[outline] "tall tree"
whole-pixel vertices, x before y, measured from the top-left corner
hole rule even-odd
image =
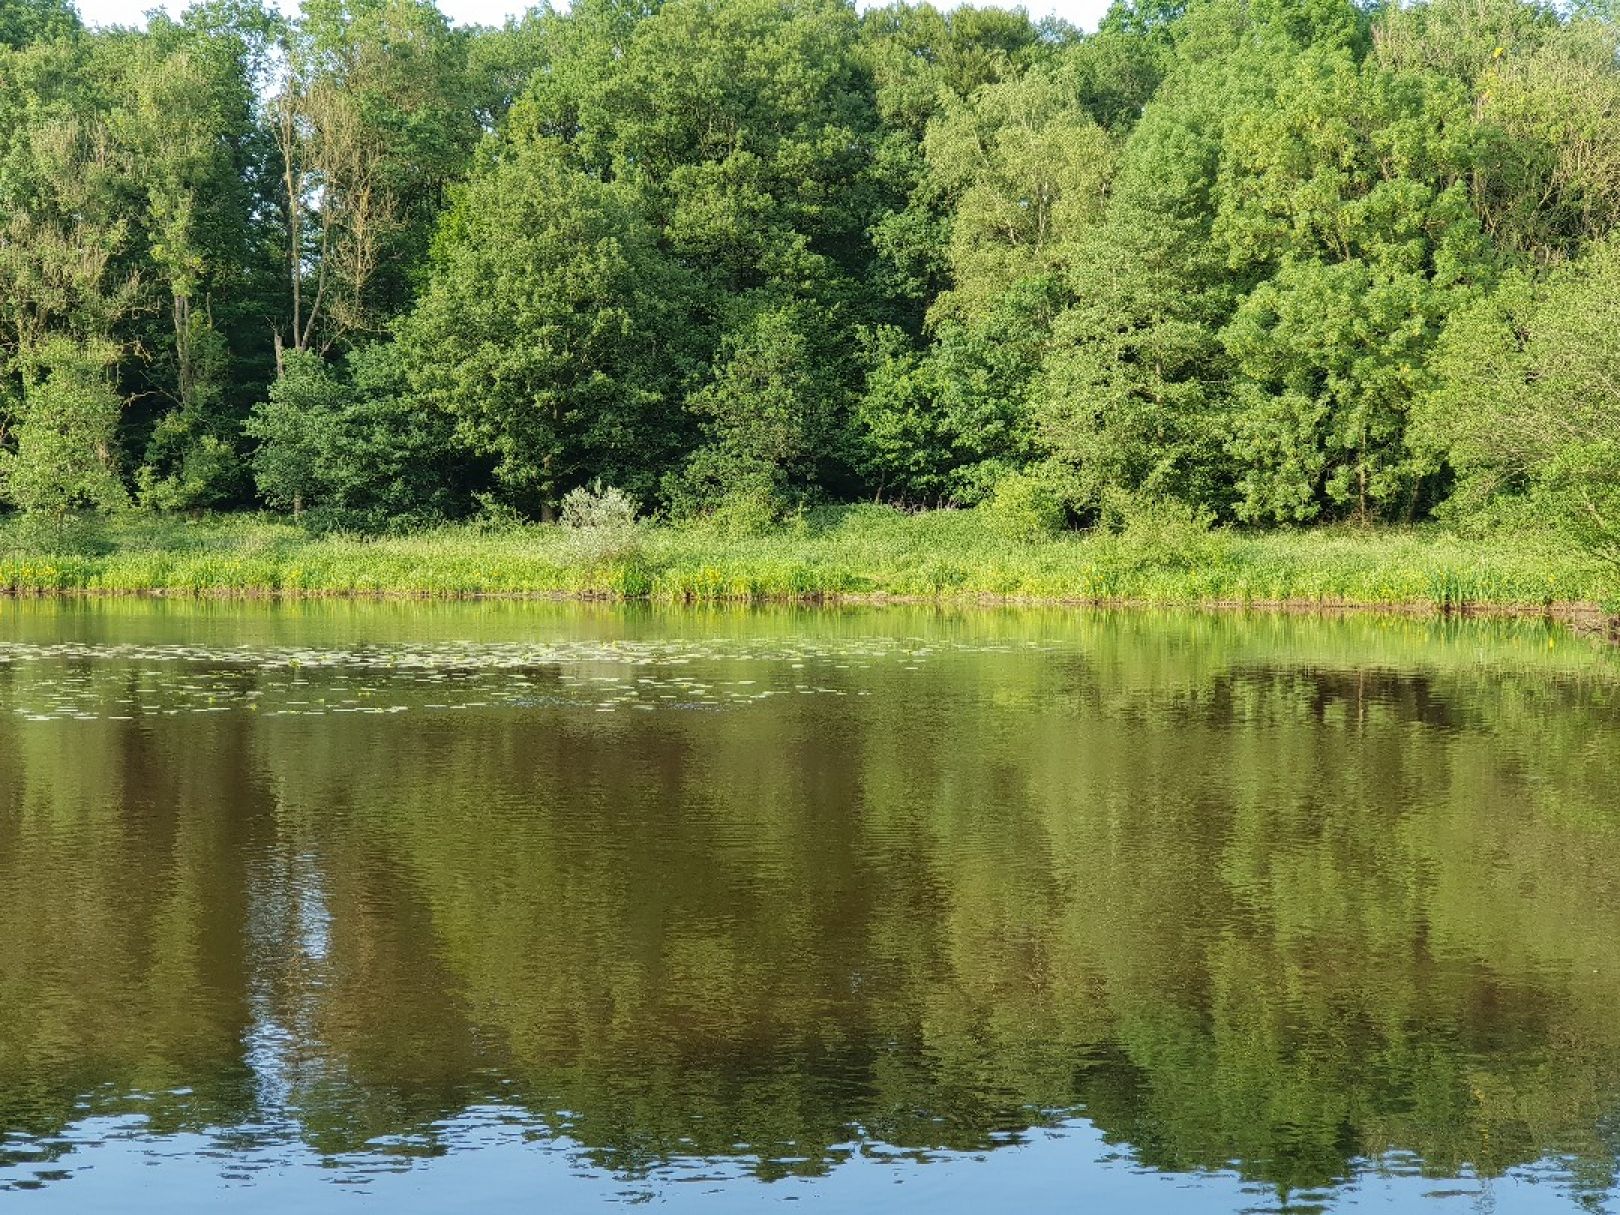
[[[167,323],[166,341],[154,333],[142,377],[152,398],[168,405],[152,411],[140,477],[147,502],[169,508],[219,505],[241,494],[240,397],[232,382],[251,380],[250,363],[233,362],[232,339],[259,301],[255,287],[258,190],[263,148],[258,138],[255,87],[264,76],[272,22],[260,7],[246,1],[193,8],[177,23],[155,14],[144,37],[128,40],[115,49],[118,96],[108,120],[117,141],[130,152],[133,184],[140,192],[137,216],[143,238],[150,311]],[[253,341],[263,342],[262,329],[254,322]]]
[[[1034,430],[1026,396],[1041,363],[1054,318],[1065,302],[1065,271],[1082,235],[1103,213],[1114,157],[1114,143],[1081,106],[1073,78],[1061,61],[979,89],[970,99],[947,101],[929,124],[923,140],[926,170],[923,187],[942,203],[943,281],[925,320],[932,344],[907,357],[902,334],[891,330],[876,337],[881,356],[873,366],[859,416],[868,437],[865,462],[868,476],[904,496],[945,495],[968,502],[986,493],[997,477],[1028,461],[1034,453]]]
[[[674,285],[637,191],[621,183],[602,181],[574,167],[555,141],[534,140],[503,148],[481,165],[460,193],[436,241],[424,294],[400,333],[413,384],[424,400],[454,417],[462,441],[494,458],[494,473],[509,503],[549,518],[566,489],[600,476],[645,493],[670,458],[670,344],[678,348],[678,322],[661,312]]]
[[[299,18],[284,27],[284,77],[271,105],[271,120],[280,161],[289,290],[287,321],[277,340],[294,349],[331,350],[336,343],[374,334],[408,305],[411,272],[425,255],[431,231],[452,182],[464,172],[480,132],[476,96],[467,72],[466,40],[428,0],[309,0]]]

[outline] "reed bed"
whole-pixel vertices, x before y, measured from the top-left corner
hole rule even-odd
[[[972,510],[906,514],[885,508],[855,507],[814,512],[765,532],[738,534],[700,525],[649,524],[600,535],[548,525],[496,528],[464,524],[393,536],[313,534],[287,522],[252,516],[222,516],[184,521],[137,516],[58,533],[0,523],[0,591],[15,594],[90,593],[241,595],[575,596],[689,602],[885,599],[1136,603],[1160,605],[1251,604],[1534,613],[1620,613],[1620,588],[1613,573],[1543,537],[1507,534],[1466,537],[1432,526],[1398,529],[1353,527],[1261,532],[1230,529],[1066,533],[1010,539]]]

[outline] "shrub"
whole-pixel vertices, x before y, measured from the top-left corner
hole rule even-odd
[[[521,530],[526,520],[517,508],[491,492],[479,492],[472,495],[476,508],[470,520],[473,530],[483,534],[501,534]]]
[[[599,480],[586,487],[577,488],[564,495],[561,504],[561,527],[565,537],[564,555],[567,562],[595,568],[611,564],[630,563],[641,551],[642,529],[635,500],[614,486],[604,486]]]
[[[1186,569],[1208,564],[1219,558],[1223,547],[1220,538],[1211,531],[1215,516],[1209,509],[1173,499],[1130,495],[1113,488],[1104,495],[1102,518],[1105,528],[1119,536],[1122,549],[1139,563]]]
[[[1064,494],[1056,478],[1041,470],[1010,473],[997,482],[988,499],[976,509],[1000,538],[1016,543],[1030,543],[1055,536],[1065,527],[1068,513]]]
[[[758,536],[770,531],[782,520],[782,502],[766,485],[751,484],[733,490],[720,499],[708,516],[709,526],[719,535],[736,538]]]
[[[639,514],[635,501],[626,493],[613,486],[604,486],[599,479],[588,487],[582,486],[568,492],[561,501],[561,523],[566,527],[576,529],[620,528],[633,527],[638,523]]]

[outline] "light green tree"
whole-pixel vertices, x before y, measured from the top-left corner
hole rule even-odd
[[[28,515],[42,517],[54,525],[59,535],[69,515],[82,510],[110,511],[127,504],[128,496],[118,476],[115,460],[117,426],[124,403],[109,379],[108,371],[115,359],[111,347],[85,344],[54,337],[25,355],[23,405],[13,433],[14,447],[0,450],[0,495]]]
[[[1454,506],[1459,512],[1494,514],[1556,525],[1577,547],[1620,567],[1620,340],[1612,320],[1620,311],[1620,245],[1610,239],[1541,283],[1517,274],[1452,319],[1439,346],[1435,365],[1437,383],[1420,407],[1414,436],[1419,449],[1446,458],[1462,480]]]

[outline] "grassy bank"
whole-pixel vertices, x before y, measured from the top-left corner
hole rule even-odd
[[[1607,570],[1536,538],[1516,534],[1469,540],[1439,529],[1340,529],[1258,533],[1141,526],[1120,534],[1072,533],[1029,540],[1011,540],[974,512],[950,511],[908,516],[884,509],[857,507],[819,513],[766,534],[739,536],[701,527],[651,526],[629,533],[597,534],[542,526],[496,530],[453,525],[401,537],[313,536],[287,523],[232,515],[191,522],[133,517],[102,524],[64,544],[48,531],[0,522],[0,592],[47,593],[542,595],[584,595],[698,601],[845,598],[992,599],[1171,604],[1249,603],[1608,614],[1620,611],[1620,586]]]

